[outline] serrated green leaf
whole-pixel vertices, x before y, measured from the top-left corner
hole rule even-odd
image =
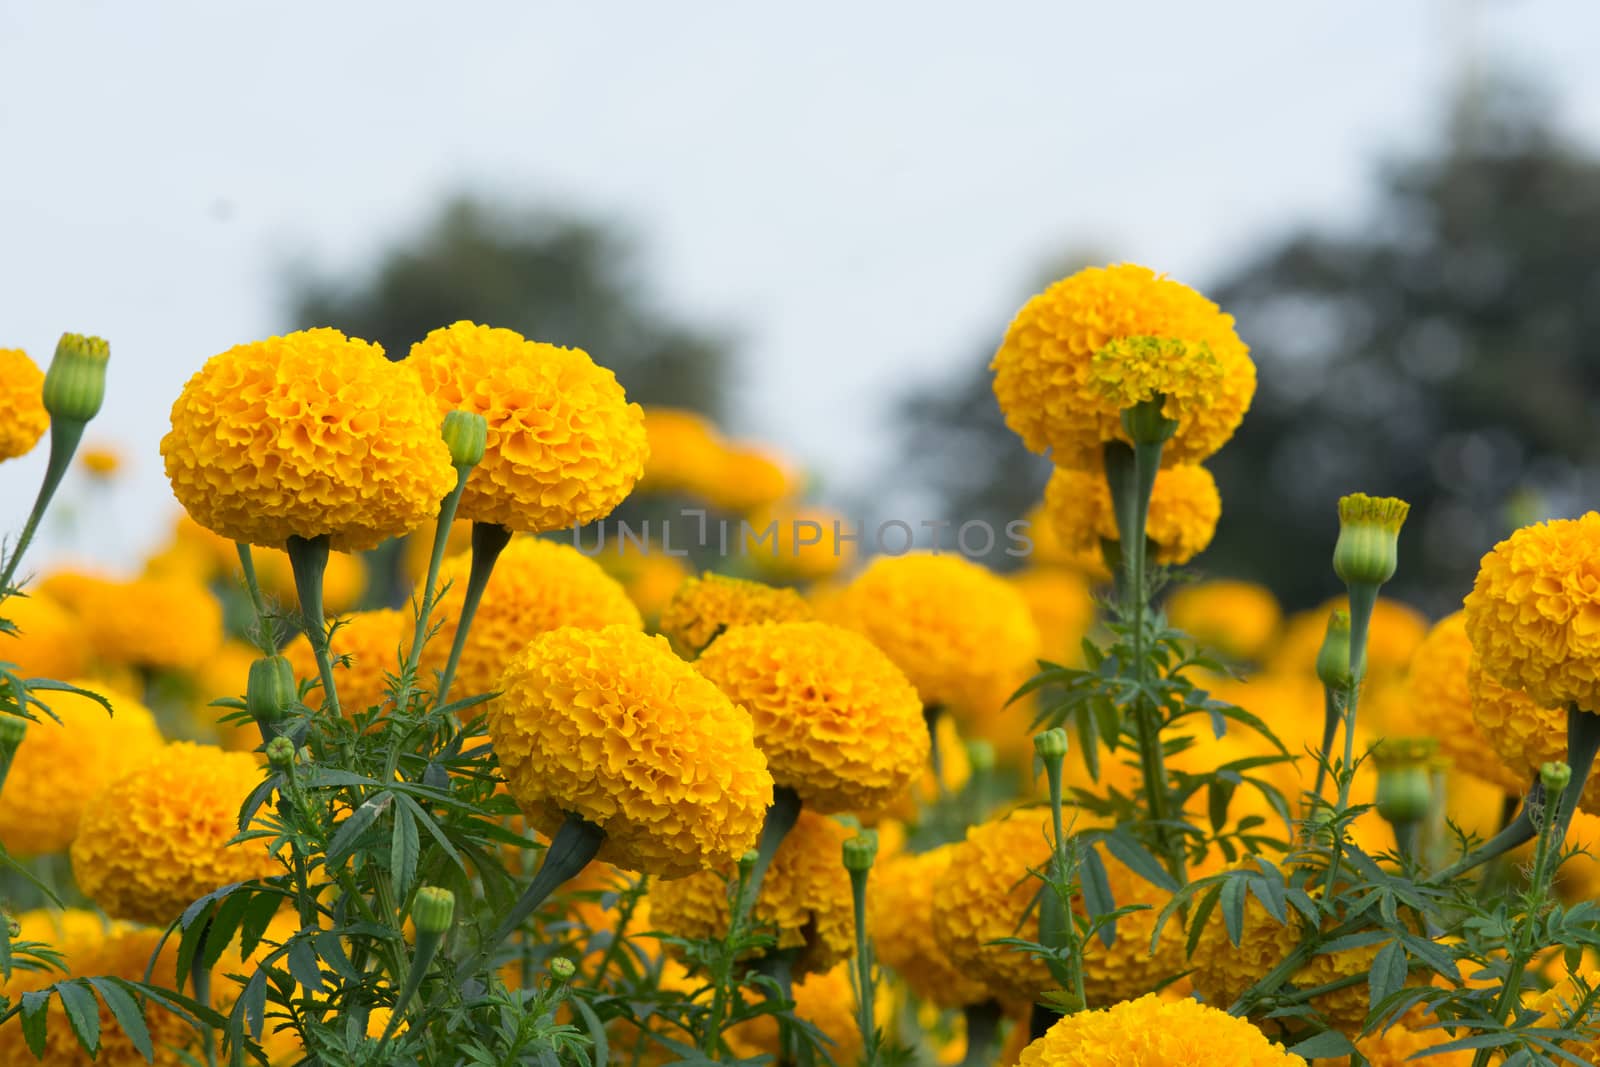
[[[1226,932],[1230,942],[1234,947],[1238,947],[1242,939],[1246,890],[1246,878],[1236,876],[1228,878],[1222,885],[1220,900]]]
[[[340,824],[326,850],[325,864],[330,870],[339,866],[352,854],[358,843],[360,837],[394,802],[396,794],[385,791],[368,799]]]
[[[92,1055],[98,1052],[100,1044],[100,1030],[99,1005],[92,989],[82,980],[75,979],[59,983],[56,988],[71,1027],[81,1046]]]
[[[25,1040],[36,1059],[42,1059],[45,1049],[48,1004],[54,992],[53,988],[26,992],[21,996],[20,1018]]]
[[[1347,1056],[1356,1050],[1347,1037],[1338,1031],[1328,1030],[1314,1035],[1293,1045],[1288,1051],[1309,1060]]]
[[[420,847],[418,833],[414,818],[404,804],[396,808],[391,838],[389,864],[396,893],[402,897],[408,894],[415,875]]]
[[[116,979],[100,978],[89,978],[88,982],[106,1004],[120,1029],[147,1062],[153,1062],[154,1050],[144,1015],[136,999]]]
[[[1385,999],[1403,986],[1408,972],[1407,959],[1402,944],[1397,941],[1391,941],[1379,950],[1370,968],[1369,987],[1369,1014],[1374,1013]]]
[[[1092,920],[1115,912],[1116,906],[1104,865],[1097,851],[1093,847],[1082,850],[1081,871],[1081,888],[1085,908]],[[1115,919],[1100,923],[1097,932],[1103,944],[1108,948],[1112,947],[1116,938]]]

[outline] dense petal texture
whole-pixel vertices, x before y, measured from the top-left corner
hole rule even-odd
[[[1154,482],[1146,526],[1146,537],[1155,545],[1154,560],[1171,566],[1186,563],[1210,545],[1221,511],[1221,500],[1213,475],[1199,465],[1182,465],[1160,469]],[[1100,542],[1120,540],[1110,492],[1103,475],[1097,471],[1057,468],[1046,487],[1043,513],[1064,546],[1073,551],[1098,551]]]
[[[879,862],[872,872],[868,902],[868,925],[878,959],[896,972],[916,996],[941,1008],[957,1008],[986,1001],[991,995],[985,984],[952,963],[935,938],[932,922],[935,882],[947,871],[956,845],[945,845],[920,854],[903,854]]]
[[[21,456],[31,451],[49,425],[49,416],[43,404],[42,391],[44,374],[21,349],[0,348],[0,462]]]
[[[666,641],[625,625],[595,630],[564,627],[543,634],[511,659],[501,683],[502,693],[486,709],[489,730],[510,793],[537,826],[552,832],[567,814],[581,816],[606,831],[602,856],[619,866],[670,878],[729,863],[754,845],[771,798],[772,778],[754,741],[750,719],[711,682],[673,655]]]
[[[692,658],[699,655],[725,630],[734,626],[768,621],[781,622],[810,620],[813,614],[812,608],[792,589],[776,588],[761,583],[708,573],[681,582],[661,613],[658,628],[681,655]]]
[[[1542,707],[1523,692],[1499,684],[1485,672],[1475,654],[1469,665],[1467,682],[1474,722],[1516,784],[1514,792],[1523,792],[1530,786],[1543,763],[1564,760],[1567,750],[1567,712],[1560,706]],[[1585,811],[1600,813],[1600,776],[1590,775],[1577,804]]]
[[[329,534],[334,549],[362,551],[415,528],[437,514],[439,502],[454,485],[455,473],[440,433],[440,415],[423,392],[415,370],[386,360],[380,348],[325,327],[240,345],[212,358],[187,382],[171,411],[172,428],[161,444],[167,475],[180,503],[199,524],[228,539],[281,548],[291,535],[307,539]]]
[[[1197,463],[1217,451],[1233,434],[1254,396],[1256,370],[1228,315],[1196,291],[1139,265],[1126,265],[1082,270],[1031,298],[1014,319],[992,363],[995,393],[1008,425],[1035,452],[1050,450],[1057,465],[1082,468],[1096,466],[1105,442],[1128,439],[1119,420],[1122,409],[1159,394],[1165,397],[1164,413],[1179,424],[1163,455],[1164,463]]]
[[[1479,726],[1473,714],[1473,701],[1468,679],[1473,653],[1462,612],[1457,612],[1436,623],[1413,657],[1407,680],[1407,694],[1413,715],[1425,734],[1437,740],[1440,752],[1451,760],[1456,768],[1517,794],[1530,782],[1524,768],[1514,769],[1498,756],[1495,741]]]
[[[461,322],[435,330],[413,347],[406,363],[417,371],[441,418],[452,409],[480,413],[488,422],[487,450],[463,492],[459,513],[462,518],[501,525],[512,530],[537,532],[584,524],[608,515],[631,491],[643,471],[648,450],[643,409],[628,402],[612,371],[596,364],[584,351],[531,341],[512,331]]]
[[[1082,1012],[1063,1018],[1022,1051],[1019,1067],[1178,1067],[1306,1067],[1306,1061],[1274,1043],[1249,1022],[1193,1000],[1164,1000],[1152,994],[1103,1010]]]

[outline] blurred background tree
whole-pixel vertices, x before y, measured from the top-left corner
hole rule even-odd
[[[1551,128],[1543,99],[1502,82],[1460,93],[1437,148],[1381,170],[1370,216],[1342,230],[1300,229],[1271,242],[1219,278],[1191,280],[1234,314],[1259,366],[1260,392],[1237,437],[1211,463],[1223,495],[1224,513],[1214,546],[1197,562],[1205,572],[1264,580],[1292,607],[1307,607],[1341,591],[1330,568],[1306,564],[1330,558],[1337,529],[1334,500],[1353,490],[1401,496],[1414,504],[1393,593],[1437,614],[1458,608],[1483,553],[1518,523],[1583,512],[1599,496],[1600,438],[1592,429],[1600,415],[1600,164]],[[963,380],[914,392],[901,403],[902,477],[942,502],[948,517],[1006,519],[1022,515],[1036,500],[1049,468],[1004,428],[990,391],[985,353]]]

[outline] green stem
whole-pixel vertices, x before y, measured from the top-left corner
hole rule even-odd
[[[265,600],[260,587],[251,546],[248,542],[238,541],[236,547],[247,590],[257,619],[258,637],[257,645],[265,656],[274,656],[277,652],[275,629],[269,621]]]
[[[741,890],[735,911],[730,920],[730,929],[740,928],[758,900],[764,877],[784,839],[797,821],[801,808],[801,800],[793,789],[783,786],[775,786],[772,803],[765,816],[757,848],[757,858]]]
[[[496,561],[511,538],[511,531],[502,526],[475,521],[471,536],[471,561],[461,614],[447,664],[441,680],[436,702],[436,706],[444,706],[460,661],[472,622],[490,578]]]
[[[444,938],[443,934],[418,930],[415,935],[414,952],[411,962],[407,969],[405,983],[379,1040],[375,1057],[376,1062],[383,1062],[382,1054],[399,1025],[420,988],[422,981],[431,965]]]
[[[0,599],[7,595],[20,562],[27,550],[48,507],[71,464],[72,458],[82,438],[86,423],[82,421],[53,420],[50,431],[50,452],[45,473],[31,510],[19,538],[5,561],[4,570],[0,575]]]
[[[1380,586],[1374,583],[1351,583],[1348,587],[1350,608],[1349,678],[1342,703],[1344,737],[1342,764],[1338,772],[1338,797],[1335,812],[1336,819],[1348,810],[1354,777],[1354,731],[1360,691],[1363,680],[1368,629]],[[1325,889],[1328,899],[1332,900],[1342,858],[1344,835],[1342,827],[1331,835],[1330,845],[1331,853],[1325,880]]]
[[[472,468],[457,466],[457,484],[442,502],[423,590],[423,595],[417,615],[411,648],[408,654],[395,707],[398,712],[408,706],[414,686],[422,649],[428,634],[430,620],[435,607],[438,577],[459,504]]]
[[[1003,1011],[998,1001],[991,999],[963,1008],[966,1034],[966,1049],[963,1057],[957,1067],[991,1067],[1000,1022],[1003,1017]]]
[[[324,695],[324,707],[336,715],[342,714],[337,693],[329,647],[323,600],[323,579],[328,559],[330,536],[325,534],[309,539],[293,536],[287,539],[286,548],[291,564],[305,630],[317,662]]]
[[[1313,794],[1320,799],[1328,769],[1327,764],[1340,720],[1339,696],[1333,687],[1324,686],[1324,728],[1318,754],[1318,763]]]
[[[191,964],[190,975],[195,1001],[205,1008],[211,1008],[211,974],[204,962],[207,951],[207,941],[209,937],[211,921],[208,917],[197,939],[195,954]],[[215,1036],[211,1026],[200,1023],[200,1034],[204,1058],[208,1067],[216,1067]]]
[[[942,803],[948,800],[948,789],[945,781],[943,756],[938,735],[938,723],[945,713],[944,705],[936,703],[924,705],[923,713],[930,740],[930,766],[936,782],[936,796],[938,801]]]
[[[857,1024],[863,1043],[863,1067],[874,1067],[878,1058],[878,1048],[873,977],[874,963],[871,944],[868,937],[866,909],[869,870],[850,870],[856,945],[855,966],[857,986]]]

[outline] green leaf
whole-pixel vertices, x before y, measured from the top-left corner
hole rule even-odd
[[[144,1015],[137,1001],[116,979],[102,978],[89,978],[88,982],[101,996],[121,1030],[147,1062],[153,1062],[154,1050]]]
[[[82,1047],[91,1054],[98,1053],[100,1042],[99,1005],[92,990],[81,980],[71,980],[57,984],[56,988],[73,1031]]]
[[[400,794],[399,798],[402,804],[408,808],[422,826],[447,854],[465,877],[471,877],[459,854],[430,815],[411,797]]]
[[[325,865],[330,870],[339,866],[353,853],[361,834],[371,827],[379,816],[394,802],[395,794],[386,791],[375,795],[358,807],[352,815],[340,824],[326,850]]]
[[[594,1046],[595,1057],[593,1067],[606,1067],[609,1060],[609,1048],[605,1027],[592,1008],[583,997],[568,997],[568,1002],[583,1019]]]
[[[1348,1056],[1356,1050],[1347,1037],[1338,1031],[1328,1030],[1311,1036],[1291,1047],[1288,1051],[1307,1060]]]
[[[1237,947],[1241,944],[1244,917],[1244,908],[1246,892],[1246,879],[1242,877],[1231,877],[1223,883],[1220,899],[1226,931],[1232,946]]]
[[[408,809],[403,805],[396,807],[393,830],[391,836],[389,865],[396,893],[403,897],[408,893],[416,871],[420,846],[415,820]]]
[[[1369,1014],[1374,1013],[1385,999],[1403,986],[1408,972],[1407,960],[1402,944],[1397,941],[1391,941],[1378,951],[1370,970],[1369,985]]]
[[[276,893],[261,892],[253,895],[240,922],[240,937],[239,941],[241,957],[248,957],[255,951],[286,898]]]
[[[1208,784],[1208,816],[1213,832],[1221,833],[1227,822],[1227,812],[1236,787],[1218,777]]]
[[[309,937],[297,936],[287,942],[287,953],[286,962],[290,973],[302,987],[311,992],[321,992],[324,988],[324,982],[318,962],[318,957]]]
[[[45,1049],[48,1004],[54,991],[53,987],[40,990],[27,992],[22,995],[20,1013],[22,1028],[27,1045],[37,1059],[42,1059]]]
[[[1186,958],[1191,957],[1219,900],[1222,886],[1219,882],[1210,888],[1201,898],[1189,920],[1189,929],[1186,942]],[[1151,952],[1153,956],[1156,950],[1153,942]]]
[[[207,970],[214,969],[233,941],[240,922],[255,895],[247,889],[230,895],[218,908],[206,931],[204,948],[200,961],[201,967]]]
[[[1085,908],[1091,918],[1097,920],[1114,912],[1116,907],[1103,861],[1093,846],[1082,850],[1082,892]],[[1106,948],[1112,947],[1115,940],[1115,919],[1098,924],[1098,935]]]
[[[1131,871],[1148,882],[1170,893],[1177,891],[1179,887],[1159,861],[1122,826],[1104,836],[1103,840],[1108,850]]]

